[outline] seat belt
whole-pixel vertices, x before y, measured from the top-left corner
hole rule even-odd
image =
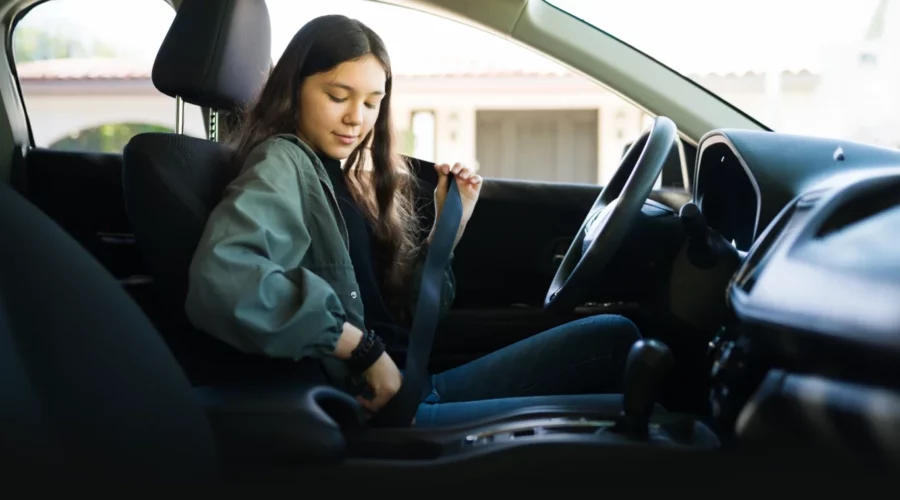
[[[447,268],[461,221],[462,211],[462,204],[455,178],[451,175],[448,180],[449,188],[439,218],[435,224],[421,279],[421,286],[415,314],[410,332],[405,372],[401,387],[396,395],[369,420],[370,425],[376,427],[406,427],[410,425],[420,404],[426,395],[428,375],[427,368],[439,317],[444,275]]]

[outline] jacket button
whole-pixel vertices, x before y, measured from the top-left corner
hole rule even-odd
[[[351,298],[356,299],[358,295],[356,291],[352,291],[350,295]]]

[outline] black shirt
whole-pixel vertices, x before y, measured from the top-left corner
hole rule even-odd
[[[349,252],[363,303],[365,327],[373,330],[385,342],[387,350],[396,363],[402,367],[405,363],[405,357],[409,330],[398,324],[387,306],[383,297],[381,285],[384,281],[385,271],[375,245],[374,228],[352,197],[341,169],[340,161],[323,155],[318,154],[331,180],[339,206],[347,227],[350,244]]]

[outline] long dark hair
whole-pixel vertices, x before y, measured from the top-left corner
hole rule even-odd
[[[349,182],[347,186],[373,225],[381,262],[385,269],[385,291],[395,313],[405,316],[404,309],[406,286],[417,248],[418,222],[415,212],[413,193],[415,179],[408,165],[394,152],[390,106],[392,83],[391,65],[384,43],[376,33],[359,21],[340,15],[327,15],[311,20],[298,31],[286,48],[258,97],[244,112],[228,141],[235,150],[234,167],[239,171],[252,149],[273,135],[284,133],[296,134],[301,111],[300,90],[306,78],[314,74],[328,71],[342,63],[371,55],[379,60],[386,74],[385,93],[373,130],[348,157],[343,168],[346,176],[353,174],[355,182]],[[363,165],[371,164],[371,178],[367,181],[363,174]]]

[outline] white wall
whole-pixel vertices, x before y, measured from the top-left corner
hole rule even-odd
[[[161,94],[153,95],[115,95],[109,96],[93,94],[81,95],[74,94],[68,95],[29,94],[25,86],[24,98],[36,146],[46,147],[58,140],[82,130],[109,123],[143,123],[169,127],[174,129],[176,108],[174,99]],[[201,137],[205,136],[202,116],[199,108],[195,106],[185,106],[185,132],[190,135]]]

